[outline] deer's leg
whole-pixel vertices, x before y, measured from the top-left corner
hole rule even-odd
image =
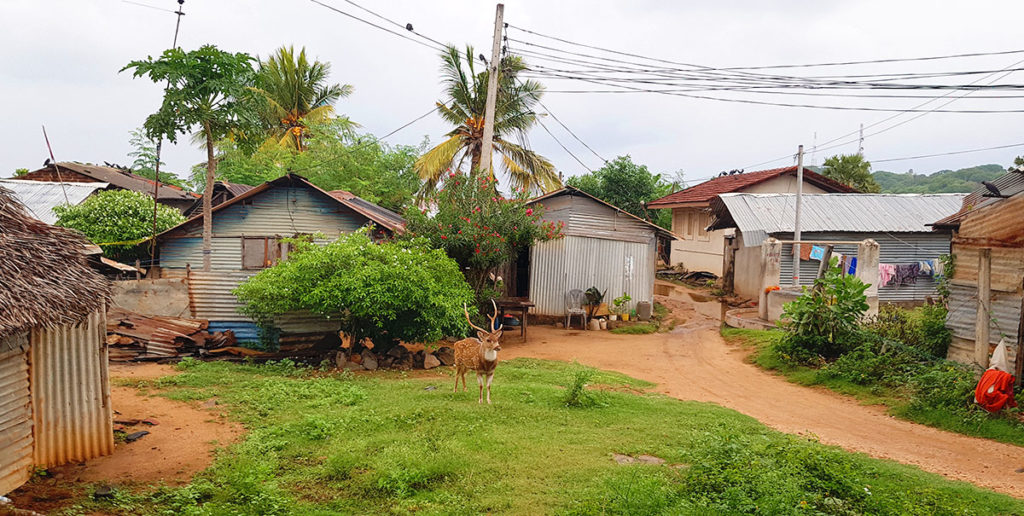
[[[487,404],[491,404],[490,396],[491,390],[491,386],[493,378],[493,373],[491,373],[487,375],[486,385],[487,389]]]
[[[478,371],[476,377],[479,387],[479,392],[478,403],[483,403],[483,391],[484,387],[483,378]]]
[[[457,367],[455,373],[455,383],[454,392],[456,393],[458,392],[459,378],[460,371]]]

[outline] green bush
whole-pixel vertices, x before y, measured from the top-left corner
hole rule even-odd
[[[865,329],[883,339],[897,341],[917,348],[933,356],[941,358],[945,357],[952,337],[951,333],[945,325],[948,310],[942,305],[926,305],[910,310],[887,304],[879,307],[879,314],[871,321],[865,325]]]
[[[858,324],[868,308],[864,292],[868,286],[855,276],[843,276],[837,268],[829,267],[824,278],[817,279],[811,288],[804,287],[803,294],[794,301],[786,304],[782,316],[786,336],[779,342],[777,350],[780,354],[796,362],[807,363],[822,359],[833,359],[857,346],[863,338]]]
[[[267,325],[275,316],[288,312],[305,310],[339,322],[342,330],[359,340],[366,336],[373,340],[377,350],[385,351],[399,340],[410,342],[432,342],[450,335],[464,335],[467,330],[463,309],[463,304],[473,304],[474,297],[457,264],[442,251],[428,248],[423,240],[374,243],[363,231],[343,236],[324,246],[298,240],[286,260],[257,274],[234,290],[243,305],[242,312]]]
[[[100,191],[77,206],[63,205],[54,207],[54,212],[58,217],[56,225],[81,231],[91,242],[98,244],[119,243],[114,245],[102,245],[105,255],[117,259],[125,260],[138,258],[146,254],[137,248],[138,243],[153,235],[154,200],[150,196],[143,193],[125,190]],[[165,205],[158,205],[157,210],[156,230],[158,233],[171,228],[185,221],[185,217],[176,209]]]

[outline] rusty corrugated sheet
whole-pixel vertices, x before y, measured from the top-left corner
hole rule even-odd
[[[1024,209],[1024,194],[1019,194],[984,206],[966,215],[960,225],[957,242],[962,242],[994,247],[1019,247],[1024,246],[1024,218],[1020,217]]]
[[[110,454],[114,448],[110,399],[107,349],[104,340],[106,328],[105,311],[101,309],[76,326],[64,326],[53,329],[36,329],[31,332],[30,363],[35,444],[34,461],[37,466],[48,467]]]
[[[990,277],[992,290],[997,290],[1007,292],[1015,292],[1021,289],[1024,278],[1024,248],[1010,248],[992,247],[991,252],[991,272]],[[954,278],[954,282],[965,285],[977,285],[977,279],[979,248],[970,245],[954,242],[953,247],[956,258],[956,266]]]
[[[28,353],[28,334],[19,334],[0,340],[0,495],[6,494],[18,487],[30,478],[33,460],[32,415],[29,382]]]

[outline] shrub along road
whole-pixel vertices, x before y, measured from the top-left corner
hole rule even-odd
[[[658,384],[655,390],[679,399],[713,402],[749,415],[777,430],[789,433],[816,436],[824,443],[882,458],[915,465],[925,470],[1019,497],[1024,497],[1024,474],[1014,471],[1024,467],[1024,448],[1012,445],[956,434],[893,418],[882,407],[862,405],[854,399],[819,388],[810,388],[787,382],[784,378],[767,373],[745,361],[747,350],[727,344],[719,334],[717,323],[681,306],[677,298],[666,299],[658,296],[659,301],[673,307],[674,313],[684,310],[689,322],[671,332],[640,336],[614,335],[603,332],[571,332],[545,327],[532,328],[530,341],[524,344],[511,339],[503,346],[502,359],[525,357],[577,361],[597,368],[615,371]]]

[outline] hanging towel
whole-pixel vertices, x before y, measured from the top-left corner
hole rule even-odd
[[[911,263],[909,264],[901,264],[895,265],[894,278],[894,282],[896,286],[916,284],[916,278],[920,270],[920,267],[918,263]]]
[[[944,276],[944,267],[943,263],[941,259],[932,260],[933,277],[940,278]]]
[[[800,245],[800,259],[805,261],[811,259],[812,245],[805,243]],[[795,245],[792,245],[790,254],[793,255],[796,247]]]
[[[851,257],[853,256],[849,257],[849,266],[848,264],[847,274],[852,275],[856,274],[857,261],[857,257]]]
[[[918,262],[919,270],[918,274],[922,276],[931,276],[933,273],[932,265],[930,260],[927,260]]]
[[[810,259],[819,260],[819,261],[823,259],[825,251],[824,247],[818,246],[811,246]]]
[[[990,413],[998,412],[1006,406],[1013,407],[1017,406],[1013,393],[1014,377],[1009,373],[995,369],[988,369],[983,374],[976,388],[975,395],[975,401]]]
[[[891,264],[886,264],[880,263],[878,267],[879,271],[879,286],[884,287],[888,285],[892,280],[895,275],[895,266]]]

